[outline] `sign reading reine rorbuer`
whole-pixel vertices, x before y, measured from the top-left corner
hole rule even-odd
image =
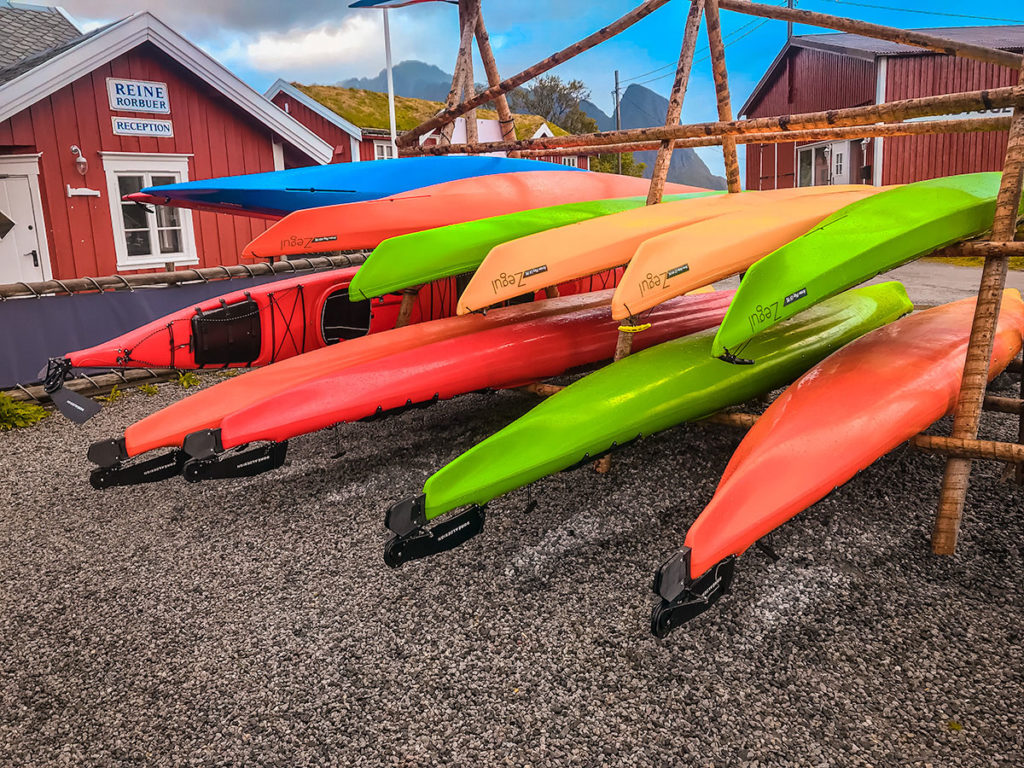
[[[169,120],[162,120],[114,116],[112,119],[113,131],[115,135],[133,136],[164,137],[168,138],[173,137],[173,123]]]
[[[170,109],[168,90],[166,83],[150,81],[113,78],[107,78],[107,86],[110,109],[114,111],[125,111],[170,114]]]

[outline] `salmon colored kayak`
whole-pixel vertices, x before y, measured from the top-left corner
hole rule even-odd
[[[966,299],[905,317],[868,334],[837,351],[802,376],[767,409],[744,438],[728,464],[712,500],[689,529],[683,548],[664,564],[655,578],[655,590],[662,599],[652,614],[652,631],[660,636],[706,609],[728,590],[735,558],[758,540],[828,494],[875,461],[952,411],[957,401],[976,299]],[[1006,290],[1003,298],[989,371],[990,380],[1000,373],[1020,350],[1024,321],[1024,303],[1016,290]]]
[[[646,240],[638,247],[623,276],[612,302],[612,317],[620,320],[628,318],[676,296],[744,271],[760,258],[805,233],[823,219],[849,204],[878,193],[884,188],[865,185],[848,185],[828,188],[829,193],[790,197],[696,223]]]
[[[769,208],[777,202],[792,198],[815,197],[849,192],[851,186],[824,187],[748,192],[735,195],[723,194],[658,204],[607,216],[547,231],[502,244],[491,250],[460,297],[457,312],[463,314],[484,309],[496,303],[576,277],[628,263],[642,243],[650,238],[716,217],[762,207]]]
[[[254,258],[282,255],[304,255],[317,252],[374,248],[387,238],[454,224],[551,205],[647,194],[649,180],[618,175],[568,171],[529,171],[461,179],[416,189],[386,198],[296,211],[275,224],[248,244],[242,254]],[[666,186],[666,193],[700,192],[698,188],[674,184]]]
[[[184,459],[179,450],[151,461],[163,471],[149,474],[132,472],[133,466],[120,468],[121,462],[159,448],[180,448],[186,435],[204,429],[217,428],[227,415],[319,377],[407,349],[513,323],[607,305],[612,293],[609,289],[600,292],[584,293],[499,309],[484,316],[466,318],[450,317],[384,331],[305,353],[224,381],[177,402],[131,425],[121,438],[100,441],[89,447],[89,460],[101,466],[92,475],[93,486],[105,487],[164,479],[179,473]]]

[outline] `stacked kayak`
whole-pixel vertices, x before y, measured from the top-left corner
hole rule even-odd
[[[712,499],[688,531],[683,548],[663,565],[655,578],[655,589],[661,598],[652,615],[652,631],[659,636],[707,609],[729,588],[735,558],[749,546],[844,483],[876,460],[953,410],[957,402],[976,299],[966,299],[911,315],[848,344],[806,373],[767,408],[735,451]],[[989,371],[990,381],[1020,352],[1024,321],[1024,305],[1018,292],[1008,289],[1003,296]],[[754,345],[790,321],[786,321],[754,341]]]
[[[448,181],[505,173],[546,171],[569,172],[567,166],[541,161],[496,157],[469,156],[465,157],[430,157],[332,164],[147,187],[124,198],[136,202],[230,213],[263,218],[280,218],[298,210],[376,199]]]
[[[123,437],[96,442],[89,448],[89,459],[100,467],[91,474],[91,483],[97,488],[157,481],[181,473],[186,456],[180,449],[187,434],[218,428],[222,419],[233,411],[257,404],[280,393],[292,391],[311,379],[427,344],[509,324],[606,305],[611,293],[587,293],[496,310],[485,317],[458,318],[450,317],[384,331],[306,353],[222,382],[175,403],[129,427]],[[256,462],[245,465],[254,471],[261,466],[268,468],[280,454],[256,449],[247,459]],[[123,465],[127,461],[159,448],[173,448],[170,452],[143,462]]]
[[[850,205],[827,218],[808,233],[761,259],[748,270],[711,350],[715,356],[744,354],[740,345],[770,326],[840,291],[942,247],[983,232],[992,225],[1000,173],[976,173],[928,180],[894,188]]]
[[[788,383],[842,345],[909,312],[913,307],[900,283],[888,283],[848,291],[781,325],[757,340],[759,359],[757,366],[733,366],[709,356],[714,330],[666,342],[625,358],[578,381],[547,399],[520,419],[463,454],[426,480],[422,494],[395,504],[387,513],[386,526],[396,535],[387,545],[385,560],[392,566],[441,550],[435,546],[464,524],[476,531],[480,530],[484,505],[493,498],[558,471],[587,462],[615,448],[674,425],[703,418],[727,406],[738,404]],[[453,510],[469,505],[468,509],[429,529],[425,524]]]
[[[646,180],[609,174],[572,171],[546,171],[499,174],[450,181],[375,200],[301,210],[289,215],[255,238],[243,251],[243,256],[256,257],[306,255],[327,250],[346,250],[376,247],[385,239],[413,232],[561,203],[580,202],[642,194],[649,184]],[[670,193],[700,192],[697,188],[680,185],[668,185]]]
[[[481,310],[495,303],[572,278],[627,264],[644,243],[665,233],[686,230],[697,224],[729,215],[728,224],[715,232],[719,237],[749,231],[744,221],[749,211],[758,210],[770,222],[784,221],[793,214],[774,215],[775,207],[791,200],[832,198],[833,202],[820,206],[818,219],[805,220],[804,232],[816,221],[842,205],[871,193],[872,187],[846,186],[721,195],[659,204],[565,226],[498,245],[488,254],[460,298],[458,308],[460,314]],[[684,242],[680,262],[696,256]]]
[[[350,285],[349,291],[353,300],[366,299],[430,281],[475,271],[491,249],[502,243],[582,221],[644,207],[647,197],[635,196],[543,207],[431,229],[387,239],[373,250]],[[666,195],[665,202],[721,194],[715,192]]]

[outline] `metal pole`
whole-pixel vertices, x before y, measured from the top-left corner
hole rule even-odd
[[[793,36],[793,20],[787,20],[787,41],[791,40]],[[794,0],[787,0],[787,6],[790,10],[794,8]]]
[[[390,129],[392,151],[395,158],[398,158],[395,101],[392,66],[392,57],[389,25],[388,8],[383,8],[383,22],[385,42],[386,64],[386,70],[388,94]]]
[[[615,70],[614,74],[615,84],[615,120],[616,130],[621,130],[620,88],[619,79],[619,71]],[[622,171],[622,167],[621,154],[617,154],[617,173],[621,175]]]

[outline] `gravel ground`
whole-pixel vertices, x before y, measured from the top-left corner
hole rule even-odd
[[[493,502],[485,532],[458,550],[392,572],[381,563],[384,509],[417,490],[431,471],[527,410],[535,400],[519,392],[477,395],[293,441],[287,466],[258,478],[190,485],[180,481],[97,492],[87,484],[86,446],[183,395],[177,384],[164,384],[154,397],[134,392],[79,429],[57,416],[16,433],[0,433],[1,480],[10,497],[0,517],[0,766],[247,765],[450,766],[1019,766],[1024,764],[1024,490],[998,482],[1001,466],[976,464],[958,555],[934,558],[927,547],[942,465],[940,459],[901,447],[778,531],[776,564],[754,551],[739,560],[733,595],[662,642],[648,635],[652,570],[673,550],[707,500],[741,435],[729,428],[688,424],[617,453],[608,477],[586,468],[552,477]],[[1011,418],[994,414],[985,418],[985,434],[1010,440]],[[1004,375],[993,389],[1012,396],[1016,384]]]

